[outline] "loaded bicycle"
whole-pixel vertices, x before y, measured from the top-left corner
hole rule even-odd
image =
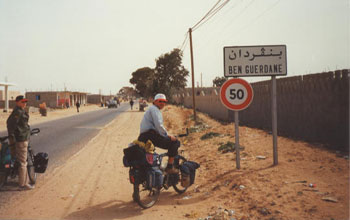
[[[0,137],[1,146],[0,155],[0,190],[4,186],[9,178],[13,179],[18,176],[18,169],[20,165],[16,158],[11,157],[10,147],[8,143],[8,136],[3,136],[5,137]],[[34,185],[37,179],[37,173],[44,173],[47,167],[48,161],[48,157],[47,153],[41,153],[35,154],[33,150],[29,141],[28,145],[27,158],[27,169],[29,180],[29,184]],[[31,136],[40,133],[40,128],[35,128],[31,130]]]
[[[200,165],[192,161],[189,161],[184,157],[180,155],[175,156],[174,161],[174,166],[179,172],[168,174],[165,169],[166,165],[164,158],[169,156],[167,153],[160,154],[154,153],[146,153],[143,148],[135,144],[131,144],[128,148],[124,149],[124,156],[123,160],[124,166],[129,167],[129,180],[133,187],[133,193],[132,197],[134,201],[138,203],[139,206],[145,209],[152,207],[158,200],[161,190],[167,190],[172,187],[179,194],[185,193],[189,186],[194,183],[195,175],[195,171]],[[182,137],[186,135],[178,135]]]

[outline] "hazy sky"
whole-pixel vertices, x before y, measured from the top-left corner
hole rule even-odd
[[[181,46],[185,38],[186,32],[204,16],[218,0],[61,0],[0,0],[0,82],[7,80],[16,84],[11,90],[29,91],[40,90],[63,90],[65,85],[68,90],[98,93],[101,88],[103,94],[114,94],[124,86],[130,86],[129,81],[132,72],[143,67],[155,68],[155,60],[161,55]],[[350,17],[349,0],[230,0],[226,6],[206,23],[193,32],[195,79],[200,82],[201,72],[204,86],[211,86],[215,76],[223,76],[223,46],[272,45],[287,44],[287,56],[288,76],[305,74],[340,69],[350,68]],[[186,45],[183,59],[185,67],[190,71],[189,43]],[[266,80],[270,77],[256,78],[246,77],[248,81]],[[188,78],[188,87],[192,79]]]

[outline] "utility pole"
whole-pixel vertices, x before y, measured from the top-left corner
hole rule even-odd
[[[203,83],[202,76],[202,72],[201,74],[201,88],[203,88]]]
[[[193,29],[189,28],[190,47],[191,59],[191,63],[192,79],[192,89],[193,105],[194,120],[196,123],[196,114],[195,97],[195,87],[194,74],[194,70],[193,53],[192,36],[192,30]]]

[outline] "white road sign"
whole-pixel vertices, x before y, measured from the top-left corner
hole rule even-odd
[[[286,45],[263,45],[261,46],[242,46],[224,47],[224,76],[229,77],[257,76],[272,76],[287,75],[287,66],[286,49]]]

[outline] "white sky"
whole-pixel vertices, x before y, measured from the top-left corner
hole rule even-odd
[[[115,94],[124,86],[130,86],[129,81],[132,72],[143,67],[155,68],[155,61],[160,55],[170,52],[173,48],[180,47],[185,38],[186,32],[204,16],[218,0],[64,0],[0,0],[0,80],[16,83],[10,90],[30,91],[41,90],[63,90],[65,85],[68,90],[96,93],[101,89],[103,94]],[[349,0],[231,0],[224,8],[207,22],[193,32],[195,81],[197,85],[202,72],[204,86],[211,86],[215,76],[223,76],[223,46],[272,45],[287,44],[287,58],[288,76],[307,74],[339,69],[348,69],[350,65],[350,17]],[[184,65],[190,72],[189,42],[184,51]],[[270,77],[256,78],[244,78],[249,81],[266,80]],[[188,78],[188,87],[192,78]]]

